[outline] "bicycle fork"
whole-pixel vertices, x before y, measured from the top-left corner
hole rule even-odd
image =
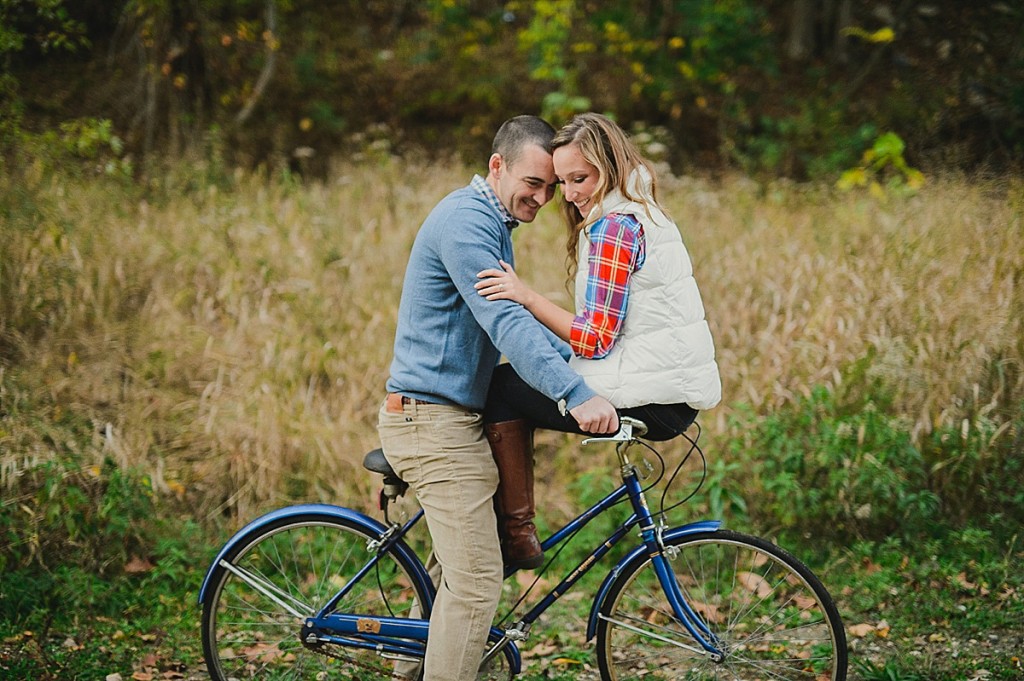
[[[630,443],[621,443],[616,448],[622,469],[623,479],[628,489],[636,514],[640,521],[641,537],[648,550],[656,575],[675,617],[701,647],[699,648],[681,642],[603,615],[599,617],[641,635],[706,656],[714,662],[721,662],[725,656],[719,640],[702,617],[694,610],[685,597],[675,575],[671,562],[678,554],[678,548],[665,545],[663,534],[665,529],[663,521],[656,525],[648,506],[644,492],[640,484],[640,474],[636,466],[629,461],[626,452]]]

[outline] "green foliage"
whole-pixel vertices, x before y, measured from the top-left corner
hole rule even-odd
[[[569,90],[575,89],[576,72],[570,70],[566,62],[565,46],[571,38],[576,0],[537,0],[533,5],[533,16],[528,26],[519,33],[519,45],[528,57],[530,68],[530,77],[537,80],[554,81],[560,83]]]
[[[922,458],[898,423],[872,403],[863,404],[863,409],[852,412],[841,410],[832,393],[820,388],[792,408],[769,416],[762,421],[747,444],[746,458],[751,461],[764,494],[758,496],[758,506],[783,527],[814,535],[842,537],[863,535],[880,536],[901,530],[909,533],[926,528],[938,504],[937,499],[926,490],[926,474]]]
[[[27,44],[35,46],[44,53],[59,50],[72,51],[90,45],[85,33],[85,26],[82,22],[71,17],[65,6],[65,0],[0,0],[0,68],[6,68],[6,55],[26,49]]]
[[[924,183],[924,175],[919,171],[909,166],[904,157],[905,145],[902,139],[894,133],[888,132],[876,138],[871,147],[864,152],[859,165],[844,172],[836,184],[839,189],[848,190],[858,187],[868,187],[873,195],[884,199],[887,190],[892,191],[911,192],[919,188]]]
[[[892,660],[887,660],[881,665],[870,660],[861,658],[854,661],[854,667],[861,675],[865,681],[922,681],[923,677],[919,674],[909,670],[905,664],[896,662]]]
[[[203,2],[152,0],[77,5],[63,0],[1,0],[0,9],[0,76],[11,76],[16,95],[0,107],[14,109],[27,97],[33,130],[88,115],[111,119],[133,154],[194,152],[211,126],[222,130],[234,163],[302,166],[301,172],[323,174],[330,166],[329,154],[346,154],[350,136],[382,123],[404,138],[394,146],[453,150],[475,160],[484,155],[496,124],[514,112],[539,112],[559,123],[584,108],[613,113],[625,124],[665,125],[673,133],[670,160],[676,168],[739,163],[744,169],[809,178],[833,176],[857,163],[865,128],[904,130],[912,160],[940,145],[1012,168],[1022,146],[1021,56],[1012,50],[1019,33],[1019,14],[1007,8],[972,14],[952,5],[935,9],[944,20],[900,27],[899,52],[890,59],[875,59],[896,37],[891,27],[874,30],[870,7],[851,6],[850,29],[840,33],[820,16],[809,59],[789,59],[786,46],[793,16],[792,3],[760,3],[753,0],[667,0],[653,3],[514,0],[347,3],[344,11],[326,11],[312,0],[207,0]],[[36,83],[40,61],[81,77],[53,85]],[[0,110],[0,143],[17,115]],[[938,27],[964,20],[966,29],[948,37]],[[57,62],[70,49],[84,54],[78,65]]]
[[[59,127],[59,135],[55,138],[52,134],[44,136],[44,143],[59,145],[66,157],[86,162],[95,173],[124,178],[131,178],[133,170],[131,160],[124,157],[125,148],[122,139],[114,133],[112,120],[106,119],[84,118],[61,123]],[[53,160],[58,162],[62,159],[58,157]]]
[[[37,134],[22,130],[17,121],[8,126],[0,127],[0,143],[5,143],[21,161],[12,169],[25,174],[24,179],[33,187],[59,172],[71,177],[87,176],[105,176],[121,181],[132,179],[134,172],[132,160],[126,152],[124,141],[115,131],[111,119],[83,118],[64,121],[53,128]]]
[[[12,495],[18,502],[0,506],[0,527],[6,539],[6,548],[0,555],[0,569],[36,566],[48,571],[62,565],[81,568],[100,575],[120,570],[147,542],[154,514],[153,494],[148,479],[120,469],[109,461],[102,466],[83,467],[75,457],[60,457],[46,462],[22,473]]]
[[[541,107],[541,116],[550,121],[565,122],[572,118],[575,114],[585,112],[591,109],[591,100],[585,97],[569,95],[560,91],[549,92],[543,99]]]
[[[844,108],[824,99],[813,98],[791,104],[796,112],[776,117],[763,115],[753,122],[742,101],[731,102],[732,122],[725,127],[729,132],[725,145],[733,159],[750,174],[759,175],[818,178],[833,176],[854,163],[860,151],[878,132],[871,123],[853,127],[847,123],[848,113]]]
[[[45,54],[57,52],[73,52],[90,46],[84,23],[71,17],[66,9],[64,0],[0,0],[0,170],[4,167],[4,157],[11,149],[26,142],[22,129],[24,106],[20,84],[12,69],[14,56],[31,48]]]
[[[708,463],[707,477],[694,499],[698,503],[704,500],[710,517],[727,520],[733,528],[736,521],[744,521],[748,515],[748,506],[741,489],[741,464],[736,461],[728,461],[723,458],[715,458]]]
[[[776,526],[796,536],[828,538],[843,541],[858,537],[919,536],[961,525],[987,513],[999,514],[999,523],[1019,522],[1024,515],[1024,497],[1015,481],[1020,479],[1022,465],[1011,442],[998,440],[999,433],[1024,427],[1021,415],[1003,425],[985,417],[965,422],[960,432],[940,427],[923,444],[915,444],[908,422],[890,413],[883,387],[875,385],[852,400],[820,387],[791,407],[762,418],[732,449],[745,461],[754,478],[756,491],[747,495],[754,503],[750,513],[763,525]]]
[[[997,523],[1019,523],[1024,512],[1024,487],[1018,483],[1024,478],[1024,459],[1019,454],[1019,445],[1024,428],[1024,404],[1019,404],[1016,413],[996,414],[969,414],[963,419],[959,428],[945,427],[934,430],[921,444],[922,455],[927,465],[930,487],[942,495],[944,515],[953,523],[962,524],[979,515],[990,514]]]
[[[150,518],[154,538],[145,548],[145,554],[125,571],[111,569],[101,574],[75,563],[73,556],[65,556],[64,562],[54,561],[45,571],[36,565],[3,570],[0,586],[0,673],[6,679],[30,680],[55,678],[102,679],[117,671],[125,678],[144,667],[168,672],[201,666],[201,652],[197,646],[195,592],[212,557],[217,540],[187,520],[175,520],[175,512],[161,507],[158,517]],[[91,641],[104,641],[104,645],[92,645]]]

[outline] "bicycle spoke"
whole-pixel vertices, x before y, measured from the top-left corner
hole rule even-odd
[[[350,582],[374,557],[367,551],[367,542],[377,536],[337,520],[297,520],[265,530],[228,560],[230,567],[224,569],[204,610],[204,648],[211,674],[217,681],[232,679],[360,679],[389,679],[397,664],[374,651],[325,644],[309,649],[298,637],[305,619],[320,610],[343,586],[350,589],[338,606],[338,612],[408,618],[415,602],[427,596],[417,591],[408,569],[389,552],[355,584]]]

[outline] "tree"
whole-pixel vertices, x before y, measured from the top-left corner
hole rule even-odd
[[[64,5],[64,0],[0,0],[0,151],[20,140],[23,108],[19,93],[19,84],[13,69],[16,57],[24,52],[38,52],[44,54],[56,51],[72,51],[88,45],[84,24],[70,17]]]

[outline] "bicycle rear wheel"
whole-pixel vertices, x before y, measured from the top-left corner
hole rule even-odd
[[[225,559],[234,570],[218,566],[203,604],[202,631],[204,654],[212,680],[219,681],[250,679],[314,680],[389,679],[397,663],[369,651],[330,645],[309,648],[299,640],[304,618],[315,614],[372,558],[367,542],[378,538],[375,531],[342,518],[312,514],[287,518],[258,530]],[[414,604],[427,601],[413,576],[418,569],[403,556],[389,551],[337,606],[336,611],[396,617],[415,617]],[[256,581],[262,582],[262,591],[254,586]]]
[[[672,569],[684,597],[712,633],[725,659],[714,663],[674,615],[648,555],[642,555],[625,568],[612,585],[602,605],[597,630],[597,655],[602,678],[608,681],[635,679],[684,679],[842,681],[846,678],[847,656],[845,633],[837,610],[827,590],[809,569],[788,553],[763,539],[725,530],[678,537],[665,542]]]

